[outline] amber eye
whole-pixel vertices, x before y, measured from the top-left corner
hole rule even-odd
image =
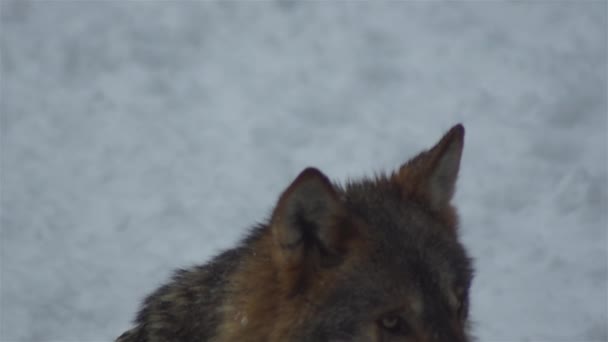
[[[388,316],[382,319],[381,322],[383,327],[388,330],[392,330],[396,328],[398,326],[400,318],[396,316],[392,315],[393,316]]]
[[[468,314],[467,305],[467,300],[466,295],[463,288],[458,288],[455,290],[456,298],[456,304],[455,306],[458,316],[464,319],[467,315]]]
[[[382,329],[392,334],[398,334],[402,335],[407,333],[406,325],[403,319],[399,315],[395,314],[390,314],[392,315],[387,315],[380,319],[378,323]]]

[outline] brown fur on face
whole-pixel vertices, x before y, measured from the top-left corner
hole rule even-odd
[[[207,341],[365,341],[468,342],[468,293],[472,276],[471,262],[457,237],[457,215],[451,203],[463,148],[464,128],[457,124],[433,148],[420,154],[401,166],[398,171],[390,175],[350,182],[343,187],[334,184],[319,170],[312,168],[305,169],[281,195],[268,223],[257,227],[241,245],[218,256],[207,265],[178,273],[172,282],[160,288],[146,300],[136,322],[137,326],[118,341],[124,342]]]

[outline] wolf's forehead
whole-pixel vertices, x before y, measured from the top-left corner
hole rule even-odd
[[[368,180],[352,183],[348,183],[341,192],[342,199],[350,210],[360,215],[369,222],[373,222],[383,219],[394,219],[394,215],[398,214],[399,210],[403,209],[403,198],[400,190],[392,185],[388,180],[382,179],[378,179],[374,181]]]
[[[401,233],[406,234],[416,233],[417,230],[433,223],[421,204],[406,197],[397,189],[384,182],[362,182],[348,185],[342,195],[343,200],[353,216],[357,216],[370,226],[371,233],[380,234],[389,234],[395,238]]]
[[[420,203],[404,195],[385,178],[380,178],[373,180],[365,180],[360,182],[347,184],[342,193],[342,199],[353,216],[362,219],[367,237],[372,239],[378,244],[381,250],[391,251],[390,255],[398,261],[402,258],[412,260],[412,255],[423,256],[426,263],[431,259],[433,268],[444,273],[447,261],[444,254],[453,254],[455,240],[447,233],[450,227],[446,227],[439,221]]]

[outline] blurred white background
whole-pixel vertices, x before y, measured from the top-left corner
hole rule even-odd
[[[452,125],[461,121],[467,129],[464,157],[456,200],[460,208],[463,239],[476,260],[477,274],[472,291],[474,329],[480,341],[607,342],[607,184],[607,1],[463,2],[395,2],[203,1],[173,2],[49,1],[1,0],[1,182],[0,341],[110,341],[128,327],[142,298],[168,278],[173,269],[201,263],[238,240],[254,222],[264,220],[281,190],[306,166],[316,166],[337,181],[391,169],[434,142]]]

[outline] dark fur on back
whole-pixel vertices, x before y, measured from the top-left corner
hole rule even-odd
[[[221,306],[226,294],[226,285],[230,274],[234,271],[235,267],[245,248],[239,248],[224,252],[205,265],[194,267],[193,269],[176,271],[169,283],[162,286],[144,300],[143,306],[135,321],[137,327],[125,333],[117,341],[143,342],[154,341],[185,341],[204,341],[211,338],[222,317],[218,311],[208,309]],[[192,321],[192,317],[196,317],[196,325]]]
[[[281,196],[269,221],[255,228],[239,246],[221,254],[205,265],[176,272],[171,281],[147,297],[135,321],[136,326],[118,338],[118,342],[285,341],[369,341],[470,342],[468,317],[469,299],[468,294],[473,273],[471,262],[458,238],[457,215],[451,203],[463,145],[464,129],[459,125],[448,132],[436,146],[405,163],[396,173],[347,183],[344,187],[332,183],[320,171],[310,168],[303,171]]]
[[[138,313],[134,322],[136,327],[126,332],[118,338],[116,342],[170,342],[197,342],[210,340],[215,335],[215,331],[223,318],[219,311],[211,308],[220,308],[228,293],[228,284],[230,275],[234,272],[243,257],[254,252],[250,249],[253,241],[257,240],[268,227],[264,225],[258,225],[250,231],[249,236],[241,242],[240,246],[226,251],[216,256],[207,264],[196,266],[190,269],[178,269],[173,275],[170,282],[162,286],[145,298],[141,309]]]

